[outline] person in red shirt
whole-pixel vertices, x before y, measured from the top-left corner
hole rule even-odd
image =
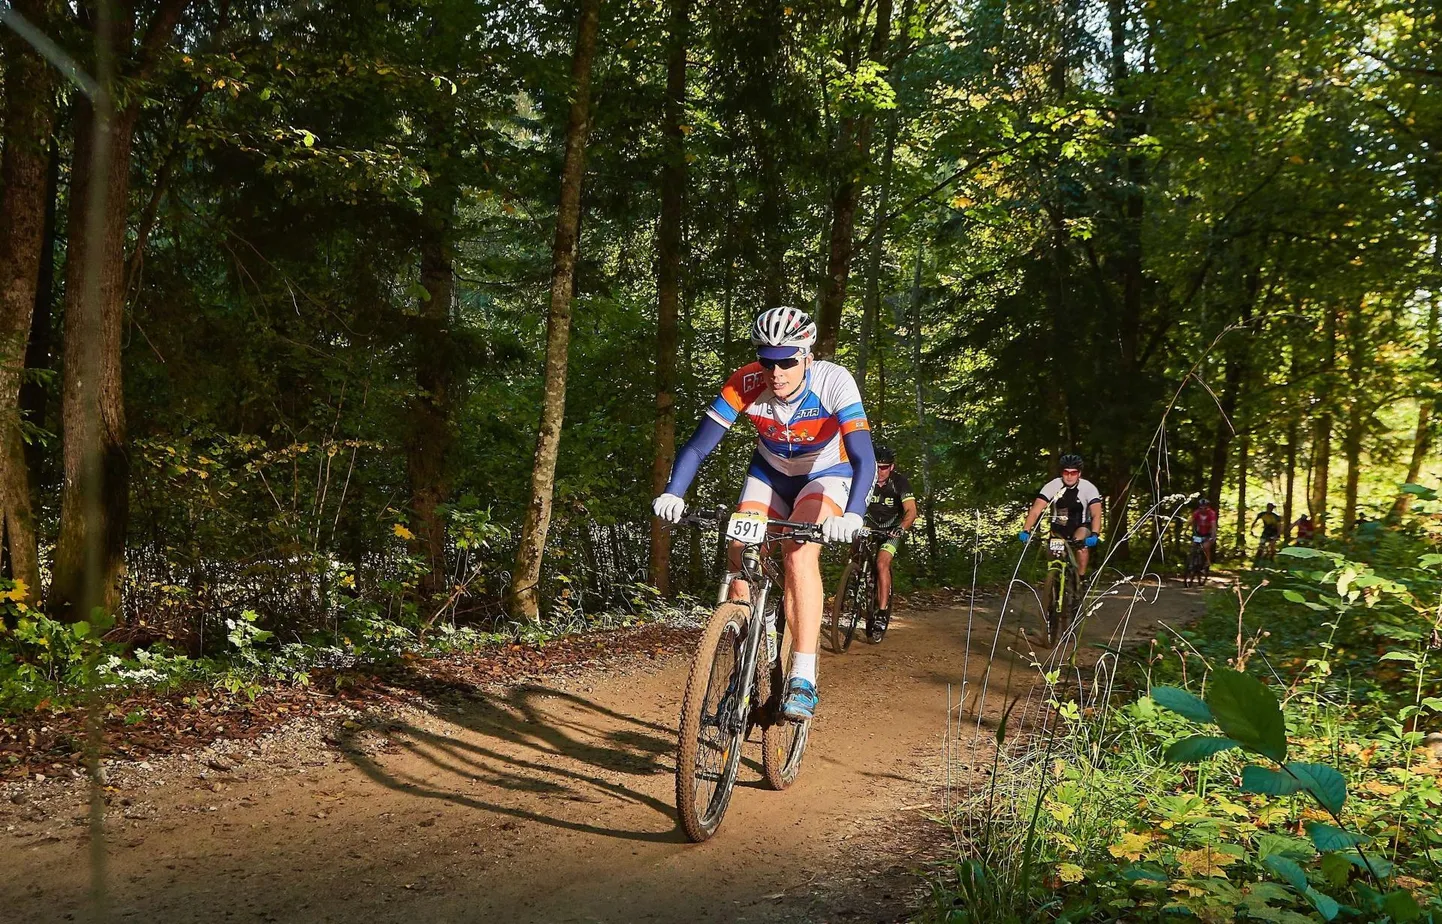
[[[1313,522],[1307,514],[1302,514],[1299,518],[1293,525],[1296,531],[1296,538],[1298,543],[1302,545],[1307,545],[1311,543],[1314,535],[1314,526]]]
[[[1217,512],[1206,497],[1200,497],[1197,502],[1197,507],[1192,516],[1192,526],[1195,535],[1205,537],[1206,541],[1203,546],[1209,568],[1212,563],[1213,551],[1215,544],[1218,517]]]

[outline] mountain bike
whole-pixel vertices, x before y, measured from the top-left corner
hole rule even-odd
[[[768,519],[764,514],[737,512],[727,521],[726,536],[742,544],[741,571],[727,574],[718,592],[718,604],[709,620],[693,659],[683,700],[676,773],[676,802],[682,826],[690,840],[701,843],[716,833],[728,807],[737,778],[743,746],[756,726],[762,729],[763,775],[770,788],[783,791],[798,777],[811,721],[797,722],[783,718],[780,708],[793,640],[787,636],[781,592],[772,592],[781,583],[780,566],[769,553],[782,540],[823,543],[819,525]],[[718,525],[725,511],[689,513],[679,523],[702,528]],[[745,580],[749,588],[750,602],[726,600],[733,580]]]
[[[870,632],[878,608],[877,557],[883,543],[894,536],[894,531],[867,528],[853,546],[850,558],[841,575],[830,613],[830,633],[833,652],[839,654],[850,648],[858,624],[864,622]],[[886,634],[884,628],[881,634],[870,641],[878,644]]]
[[[1193,534],[1189,551],[1188,560],[1184,574],[1184,586],[1191,586],[1195,584],[1204,585],[1209,575],[1210,565],[1207,559],[1205,548],[1208,537]]]
[[[1049,646],[1054,647],[1059,644],[1075,618],[1081,593],[1081,585],[1075,551],[1084,542],[1052,535],[1047,543],[1047,569],[1041,596],[1043,618],[1047,627]]]

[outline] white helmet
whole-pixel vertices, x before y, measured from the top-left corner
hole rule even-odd
[[[789,355],[804,354],[810,351],[817,338],[817,327],[810,317],[799,309],[784,306],[767,310],[758,315],[752,327],[751,342],[759,351],[784,350]]]

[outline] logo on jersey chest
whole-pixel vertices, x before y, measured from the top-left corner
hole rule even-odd
[[[765,382],[765,373],[761,372],[752,372],[744,375],[742,382],[742,390],[743,394],[749,394],[763,390],[766,387]]]
[[[794,420],[798,421],[806,419],[815,419],[820,417],[820,408],[816,407],[803,407],[797,411],[794,416]]]

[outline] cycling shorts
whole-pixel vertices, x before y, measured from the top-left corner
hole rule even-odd
[[[793,476],[777,473],[759,460],[753,460],[737,506],[739,511],[761,512],[773,519],[788,519],[796,508],[806,501],[819,497],[822,501],[818,519],[844,513],[849,497],[852,478],[836,474],[800,475]]]
[[[1276,527],[1264,527],[1261,534],[1262,541],[1273,541],[1279,538],[1280,534],[1280,529]]]
[[[1074,538],[1076,531],[1080,528],[1086,528],[1088,536],[1093,534],[1089,522],[1074,523],[1069,521],[1053,520],[1050,527],[1050,535],[1070,540]]]
[[[885,551],[890,553],[894,559],[899,553],[905,541],[905,536],[903,535],[887,539],[880,547],[880,551]]]

